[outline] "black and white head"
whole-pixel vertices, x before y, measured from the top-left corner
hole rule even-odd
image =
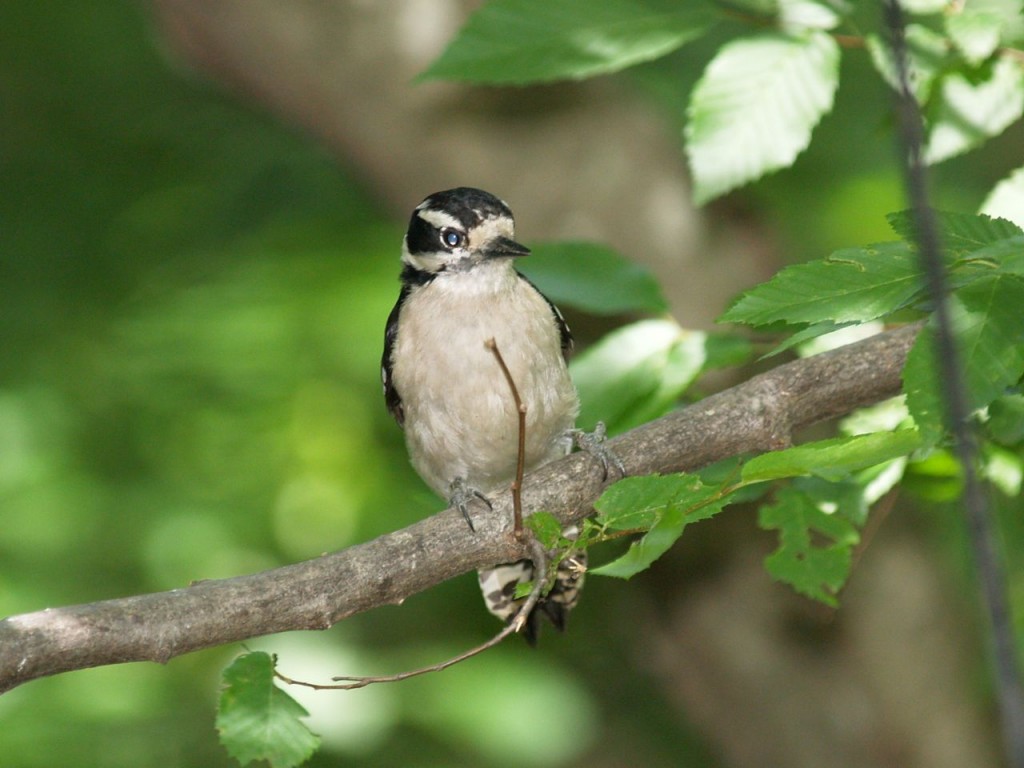
[[[503,201],[485,191],[468,187],[461,187],[431,194],[414,209],[403,245],[402,259],[407,268],[424,275],[432,276],[445,272],[465,272],[485,262],[526,255],[530,250],[514,241],[514,220],[512,212]]]

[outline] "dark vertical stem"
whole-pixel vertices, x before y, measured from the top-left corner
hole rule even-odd
[[[525,466],[525,448],[527,407],[522,401],[514,380],[494,339],[490,338],[484,344],[495,357],[509,387],[518,415],[518,436],[516,474],[511,487],[513,502],[513,533],[517,540],[523,540],[524,536],[522,505],[522,488]]]
[[[904,20],[898,0],[884,0],[885,13],[899,84],[896,107],[900,140],[905,157],[905,177],[923,267],[935,309],[935,347],[937,364],[956,452],[963,474],[963,501],[972,550],[991,631],[995,679],[1001,725],[1008,766],[1024,768],[1024,699],[1003,564],[999,555],[991,511],[977,472],[978,442],[971,424],[966,387],[951,327],[947,280],[941,254],[939,230],[934,212],[929,205],[923,150],[923,133],[919,108],[911,90]]]

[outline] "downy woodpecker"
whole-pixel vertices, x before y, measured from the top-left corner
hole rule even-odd
[[[485,343],[493,338],[526,407],[525,466],[526,472],[566,455],[571,449],[579,402],[566,365],[573,338],[559,310],[513,265],[530,251],[515,241],[513,213],[503,201],[480,189],[462,187],[432,194],[414,209],[403,244],[400,296],[387,321],[382,362],[384,393],[387,407],[404,431],[411,463],[427,485],[461,511],[471,529],[473,525],[467,504],[474,496],[483,500],[507,490],[516,476],[518,454],[518,412],[502,370]],[[576,603],[585,572],[585,553],[567,556],[559,565],[553,587],[532,612],[524,631],[530,644],[536,643],[539,612],[547,615],[556,627],[563,630],[567,615]],[[507,622],[517,613],[516,586],[535,578],[530,560],[479,570],[479,579],[488,611]]]

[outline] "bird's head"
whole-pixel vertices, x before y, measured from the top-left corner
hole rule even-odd
[[[529,249],[514,240],[514,220],[512,212],[502,200],[482,190],[465,186],[431,194],[414,209],[404,241],[402,257],[403,263],[417,271],[432,276],[440,273],[468,271],[481,264],[498,259],[508,259],[529,254]]]

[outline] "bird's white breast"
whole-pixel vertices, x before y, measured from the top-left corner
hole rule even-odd
[[[527,408],[526,467],[530,469],[567,453],[566,432],[573,427],[579,404],[562,355],[560,333],[551,309],[544,298],[512,270],[509,261],[485,262],[465,273],[443,274],[411,293],[402,307],[400,329],[393,352],[393,381],[403,403],[407,444],[414,467],[436,492],[447,498],[450,482],[457,476],[484,493],[502,490],[514,479],[517,458],[518,416],[509,386],[493,353],[484,344],[493,337]]]

